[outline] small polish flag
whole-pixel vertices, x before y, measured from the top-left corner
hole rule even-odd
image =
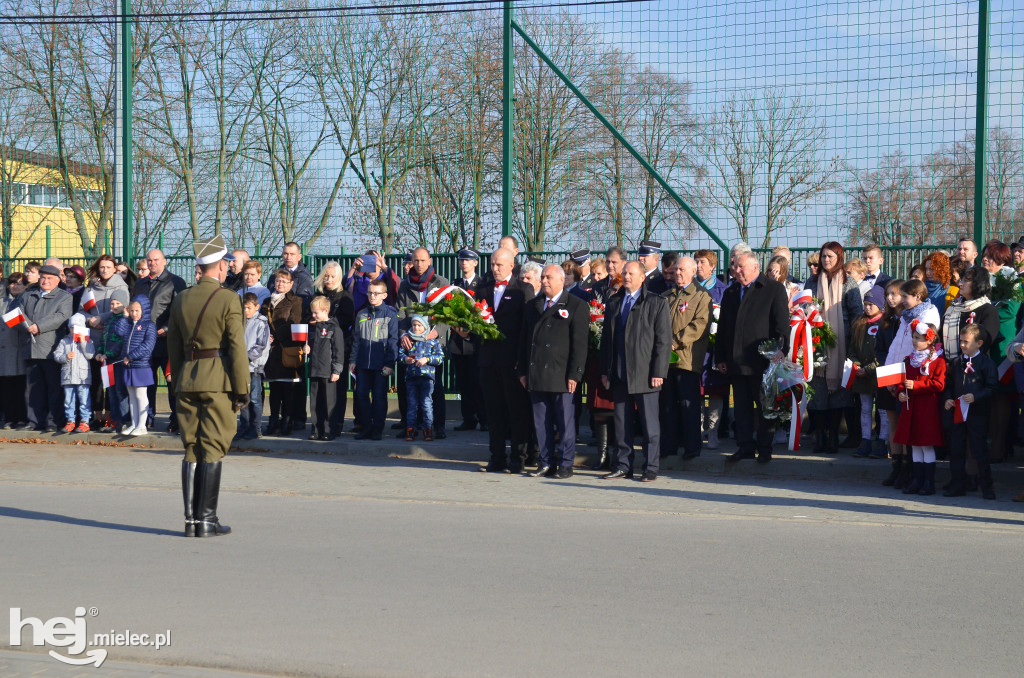
[[[303,342],[308,341],[308,324],[292,324],[291,329],[292,341]]]
[[[104,388],[109,388],[115,384],[114,371],[114,363],[106,363],[101,369],[101,374],[102,384]]]
[[[15,308],[2,315],[2,319],[8,327],[12,328],[23,322],[28,322],[26,317],[20,308]]]
[[[798,305],[804,303],[813,303],[813,295],[810,289],[804,289],[792,296],[792,305]]]
[[[83,342],[89,339],[89,333],[84,326],[73,326],[72,330],[73,338],[73,343],[78,343]]]
[[[1013,379],[1013,365],[1008,359],[1004,359],[998,367],[998,377],[1000,382],[1005,385],[1012,383]]]
[[[84,292],[81,299],[81,308],[90,313],[96,306],[96,302],[94,294],[91,289],[87,288]]]
[[[905,362],[901,362],[877,368],[876,371],[877,383],[879,387],[892,386],[901,385],[906,379]]]
[[[852,388],[856,375],[857,365],[847,358],[844,364],[844,369],[842,379],[842,384],[843,388],[850,389]]]
[[[962,395],[961,397],[957,398],[955,402],[954,413],[954,423],[958,424],[965,423],[968,416],[969,407],[969,403],[964,402]]]

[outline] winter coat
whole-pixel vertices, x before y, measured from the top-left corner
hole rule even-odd
[[[651,387],[651,378],[666,378],[671,352],[671,325],[666,300],[642,287],[627,317],[622,339],[623,355],[619,355],[616,345],[616,338],[620,331],[620,317],[626,291],[624,286],[611,298],[606,307],[600,350],[600,360],[601,374],[612,380],[624,377],[628,394],[659,392],[661,387]],[[620,363],[624,358],[625,364]]]
[[[157,338],[155,325],[150,319],[150,306],[148,298],[143,295],[137,295],[132,301],[139,302],[142,307],[142,317],[138,322],[134,322],[127,315],[119,321],[119,332],[125,337],[120,359],[129,361],[124,370],[125,385],[132,387],[140,387],[154,384],[152,360]]]
[[[345,335],[335,318],[329,318],[324,323],[317,322],[309,324],[308,341],[310,352],[307,358],[308,362],[308,373],[310,378],[330,378],[333,374],[342,375],[345,369]]]
[[[582,382],[588,350],[589,326],[589,306],[577,296],[563,290],[555,303],[545,311],[547,297],[542,293],[526,304],[522,334],[519,347],[518,376],[526,378],[526,388],[533,392],[564,393],[568,391],[568,381]]]
[[[891,344],[885,360],[884,365],[890,365],[900,362],[914,351],[910,323],[903,322],[902,317]],[[940,327],[941,319],[939,312],[930,302],[924,301],[927,306],[918,319],[937,328]]]
[[[879,359],[877,353],[877,337],[882,332],[881,323],[884,316],[866,326],[863,339],[858,340],[851,327],[851,336],[847,351],[847,357],[858,367],[864,369],[865,374],[856,376],[851,390],[855,393],[871,395],[877,392],[877,384],[876,369],[879,365]]]
[[[723,294],[715,346],[715,363],[726,363],[728,375],[761,376],[768,366],[768,360],[759,353],[759,345],[765,340],[777,340],[780,349],[785,353],[789,335],[789,301],[784,285],[761,273],[749,286],[746,292],[741,295],[742,285],[734,281]]]
[[[851,327],[854,320],[864,313],[863,300],[858,284],[853,278],[848,276],[843,284],[842,295],[842,316],[846,342],[849,343]],[[818,276],[813,276],[805,282],[804,289],[809,290],[816,295],[818,287]],[[845,360],[847,356],[839,356],[840,360]]]
[[[444,358],[444,353],[438,340],[414,340],[411,348],[407,350],[400,347],[398,353],[399,361],[403,362],[407,356],[415,359],[428,358],[427,364],[422,366],[405,364],[405,377],[407,381],[418,378],[427,378],[434,381],[437,366],[441,364]]]
[[[296,295],[294,289],[283,296],[276,306],[272,306],[272,297],[268,297],[261,308],[260,313],[268,319],[273,339],[269,356],[264,369],[267,380],[275,381],[292,381],[300,378],[300,367],[285,367],[283,363],[284,349],[289,349],[289,354],[302,347],[304,343],[292,340],[291,324],[304,324],[306,317],[302,298]]]
[[[53,355],[54,360],[62,365],[61,372],[61,382],[62,386],[77,385],[88,385],[92,384],[90,362],[96,354],[93,340],[88,339],[83,346],[73,341],[73,335],[69,334],[62,338],[55,348]],[[74,358],[69,359],[68,355],[73,352]]]
[[[970,361],[972,369],[969,373],[966,369],[968,361],[962,356],[947,364],[946,381],[943,398],[953,400],[969,393],[974,395],[976,401],[969,405],[968,418],[975,416],[987,422],[992,397],[998,384],[998,375],[995,363],[982,351]]]
[[[398,309],[399,329],[404,332],[411,328],[411,320],[413,313],[404,309],[419,302],[419,294],[408,278],[404,278],[399,287],[397,305]],[[427,285],[427,294],[449,285],[447,279],[442,276],[435,274]],[[448,325],[441,323],[433,324],[433,329],[437,331],[438,338],[442,345],[446,344],[449,330]]]
[[[293,276],[293,286],[290,292],[302,300],[306,308],[314,296],[314,283],[313,278],[306,267],[300,262],[292,272]],[[271,275],[267,284],[267,288],[272,291],[276,291],[276,282],[275,275]],[[283,263],[279,266],[275,267],[275,270],[286,268]]]
[[[249,372],[262,375],[271,350],[270,337],[271,330],[269,323],[265,317],[257,312],[252,318],[245,319],[245,328],[244,332],[247,352],[249,360]]]
[[[940,446],[945,444],[942,423],[942,397],[945,386],[946,364],[943,357],[938,356],[920,367],[912,367],[909,357],[905,358],[906,379],[914,382],[914,388],[909,393],[909,404],[904,402],[893,442],[914,446]],[[928,374],[923,374],[922,369],[927,366]]]
[[[176,295],[188,287],[184,280],[165,269],[160,276],[140,279],[136,284],[133,298],[140,296],[146,296],[149,300],[151,308],[151,321],[155,324],[157,329],[167,330],[171,305]],[[165,346],[165,339],[161,338],[160,343]]]
[[[26,364],[21,348],[21,335],[17,329],[8,327],[5,323],[0,323],[0,377],[19,376],[26,374]],[[6,290],[0,297],[0,314],[6,313],[20,303],[18,297],[12,297]]]
[[[120,322],[127,317],[123,312],[117,315],[111,314],[103,328],[103,332],[102,343],[97,344],[97,351],[107,357],[107,362],[116,361],[121,355],[126,334],[122,334],[130,329],[129,324]]]
[[[707,291],[695,281],[685,288],[667,291],[664,295],[669,306],[672,334],[672,350],[678,360],[674,363],[670,363],[670,369],[681,369],[693,372],[701,372],[708,349],[712,319],[712,300]]]
[[[398,352],[398,340],[399,334],[397,312],[393,307],[382,304],[375,307],[368,305],[357,313],[353,328],[353,345],[350,361],[356,368],[378,371],[386,367],[394,367]]]
[[[56,344],[68,332],[67,323],[72,314],[73,299],[71,294],[59,288],[54,289],[44,296],[40,288],[36,287],[21,294],[19,305],[27,318],[27,325],[36,324],[40,333],[34,336],[29,333],[25,322],[16,326],[21,338],[22,357],[27,360],[38,360],[49,359]]]
[[[98,279],[94,279],[87,288],[93,296],[97,305],[90,311],[81,311],[87,318],[98,317],[103,327],[91,329],[92,338],[96,346],[98,353],[107,353],[103,343],[106,333],[106,325],[110,323],[112,314],[110,308],[111,300],[117,298],[123,306],[127,306],[130,300],[130,291],[128,285],[122,277],[116,272],[105,284]]]

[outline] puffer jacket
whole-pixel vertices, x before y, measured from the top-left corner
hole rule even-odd
[[[149,299],[143,295],[137,295],[131,302],[138,302],[142,308],[142,317],[138,322],[134,322],[127,315],[118,321],[119,327],[117,331],[125,337],[120,357],[123,361],[126,357],[130,362],[125,371],[144,379],[147,375],[152,380],[152,368],[151,363],[156,340],[156,327],[150,319],[150,307]],[[126,384],[132,384],[131,375],[126,375]]]
[[[257,313],[251,318],[245,319],[245,326],[244,333],[249,363],[249,372],[262,375],[268,360],[271,348],[270,339],[270,325],[266,317]]]
[[[95,346],[91,339],[87,340],[84,346],[77,344],[73,341],[73,335],[69,334],[62,338],[55,348],[53,355],[54,360],[62,365],[61,372],[61,384],[65,386],[72,385],[88,385],[92,384],[90,362],[95,355]],[[69,359],[68,355],[74,352],[74,357]]]
[[[399,348],[399,360],[403,362],[407,356],[416,359],[427,358],[428,362],[424,365],[405,365],[405,374],[406,380],[425,377],[432,380],[436,377],[436,367],[440,365],[444,358],[444,353],[437,338],[432,340],[414,340],[411,349]]]

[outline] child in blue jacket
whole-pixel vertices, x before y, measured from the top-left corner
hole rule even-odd
[[[443,361],[444,355],[438,339],[427,340],[426,335],[430,334],[430,327],[425,317],[421,315],[413,315],[411,319],[411,328],[407,335],[414,342],[410,349],[399,348],[399,358],[406,366],[405,370],[407,405],[407,418],[406,441],[415,441],[417,428],[422,428],[425,441],[432,441],[433,417],[432,397],[436,368]]]
[[[386,396],[389,378],[393,372],[397,355],[398,331],[397,309],[385,304],[387,286],[383,280],[378,279],[368,283],[368,304],[357,313],[353,327],[353,344],[349,369],[356,375],[356,394],[362,426],[355,438],[381,440],[386,414]]]
[[[121,432],[125,435],[139,436],[147,434],[146,421],[149,403],[147,392],[148,387],[154,383],[154,376],[152,366],[152,356],[156,341],[156,328],[150,319],[150,301],[145,295],[137,295],[127,307],[127,317],[119,321],[119,332],[124,338],[120,359],[124,366],[124,379],[130,401],[131,423],[125,425]]]

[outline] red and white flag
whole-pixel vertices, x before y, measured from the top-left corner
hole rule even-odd
[[[72,328],[73,342],[77,344],[88,340],[90,336],[89,331],[83,326],[73,326]]]
[[[291,324],[291,331],[292,341],[305,342],[308,340],[308,324]]]
[[[115,384],[114,371],[114,363],[105,363],[101,369],[101,374],[102,384],[104,388],[109,388]]]
[[[850,389],[852,388],[856,375],[857,365],[847,358],[844,364],[844,369],[842,379],[842,384],[843,388]]]
[[[8,327],[12,328],[23,322],[28,322],[26,317],[20,308],[15,308],[2,315],[2,319]]]
[[[792,305],[798,305],[804,303],[813,303],[813,295],[811,289],[804,289],[793,295],[791,302]]]
[[[906,379],[905,363],[901,362],[881,367],[876,369],[877,384],[880,387],[901,385]]]
[[[965,423],[968,416],[969,407],[970,405],[964,401],[962,396],[955,400],[954,413],[954,423],[958,424]]]
[[[998,368],[998,377],[1000,382],[1005,385],[1009,385],[1013,380],[1013,364],[1009,360],[1004,358]]]
[[[86,288],[81,299],[81,308],[87,312],[91,312],[96,306],[96,302],[94,294],[91,288]]]

